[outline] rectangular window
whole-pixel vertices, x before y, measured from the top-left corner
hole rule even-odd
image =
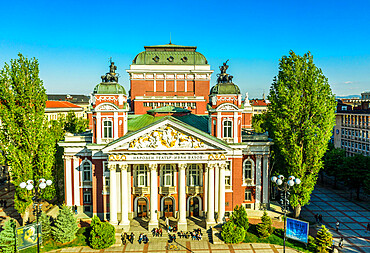
[[[91,202],[91,192],[89,191],[85,191],[83,195],[83,200],[84,204],[90,204]]]
[[[226,138],[232,138],[232,121],[228,120],[227,120],[223,122],[223,137]]]
[[[147,169],[146,165],[141,164],[136,167],[137,179],[137,187],[146,187],[147,185]]]
[[[229,176],[225,176],[225,185],[227,186],[231,186],[231,177]]]
[[[246,189],[245,192],[245,201],[252,201],[252,193],[250,189]]]

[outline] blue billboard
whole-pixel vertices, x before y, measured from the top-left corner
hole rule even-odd
[[[289,218],[287,216],[286,221],[286,237],[291,239],[299,241],[307,244],[308,242],[309,223],[295,219]]]

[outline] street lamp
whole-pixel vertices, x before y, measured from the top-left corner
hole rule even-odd
[[[52,180],[46,180],[42,178],[38,181],[38,185],[34,185],[34,181],[32,180],[27,180],[26,182],[22,182],[18,185],[23,189],[25,188],[29,191],[32,191],[34,188],[34,196],[32,197],[34,213],[36,216],[36,221],[37,241],[37,252],[39,253],[40,252],[39,243],[39,221],[38,219],[42,204],[40,204],[41,200],[41,199],[39,195],[41,191],[52,184]]]
[[[283,252],[285,253],[286,233],[286,218],[287,208],[289,204],[289,199],[288,199],[290,195],[289,189],[295,185],[301,184],[301,180],[298,178],[293,177],[295,176],[289,176],[288,181],[284,181],[284,176],[282,175],[277,176],[279,177],[273,176],[270,180],[277,185],[278,190],[282,191],[281,198],[280,202],[283,208],[284,214],[284,247]]]

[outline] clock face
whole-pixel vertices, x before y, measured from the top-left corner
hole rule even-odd
[[[336,132],[336,134],[339,134],[339,129],[337,129]]]

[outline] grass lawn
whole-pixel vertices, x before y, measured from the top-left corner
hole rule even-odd
[[[77,233],[77,238],[71,242],[69,243],[63,244],[56,242],[53,240],[49,240],[42,243],[42,247],[40,248],[40,252],[48,252],[54,250],[68,247],[83,246],[87,246],[88,235],[87,234],[86,228],[80,228]],[[25,249],[18,252],[22,253],[33,253],[37,252],[37,246],[36,246]]]
[[[259,238],[257,233],[256,226],[257,225],[251,224],[246,234],[245,238],[243,242],[248,243],[266,243],[278,245],[283,245],[283,238],[284,230],[282,229],[275,229],[275,230],[273,234],[266,238]],[[306,248],[304,244],[293,240],[287,239],[286,242],[286,246],[297,250],[303,252],[312,252],[307,249]]]

